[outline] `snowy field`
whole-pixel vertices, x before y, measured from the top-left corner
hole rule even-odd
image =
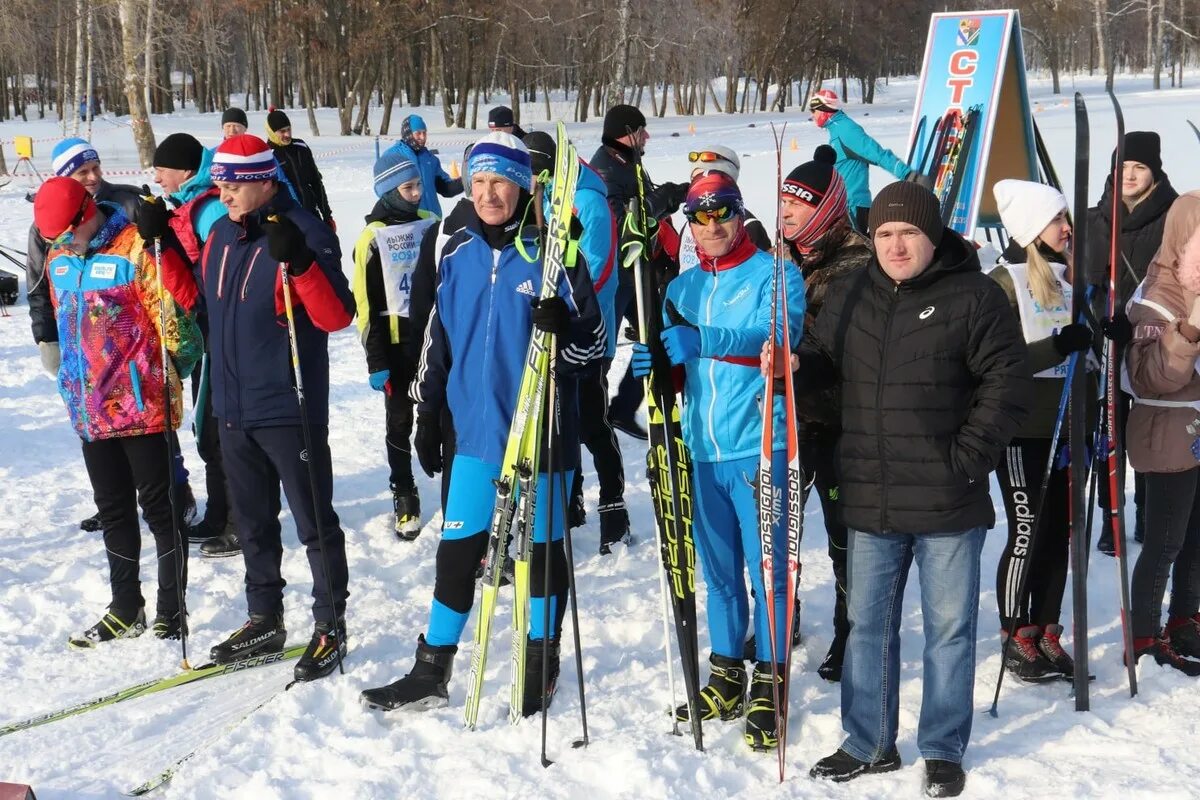
[[[382,398],[368,388],[364,358],[353,328],[330,337],[335,502],[347,536],[351,575],[347,674],[292,688],[242,717],[290,678],[290,664],[172,691],[0,738],[0,779],[32,784],[40,798],[108,798],[129,791],[203,744],[156,796],[178,798],[631,797],[918,797],[924,775],[914,741],[920,699],[921,621],[912,579],[904,622],[899,746],[905,769],[840,787],[809,781],[806,770],[840,743],[839,690],[815,675],[832,635],[832,578],[818,503],[809,503],[803,552],[803,646],[795,653],[786,783],[779,788],[775,755],[753,755],[742,742],[742,722],[708,724],[704,754],[670,733],[657,570],[649,496],[643,480],[644,445],[622,436],[636,546],[599,558],[595,479],[588,467],[588,525],[574,534],[591,747],[571,749],[580,732],[577,683],[567,635],[559,691],[550,714],[550,769],[538,764],[539,718],[511,727],[507,723],[509,597],[503,592],[478,731],[461,728],[470,643],[458,655],[450,708],[422,715],[394,713],[384,720],[359,708],[358,693],[407,673],[430,603],[438,529],[429,524],[414,543],[399,543],[391,533]],[[79,531],[78,521],[94,511],[76,437],[31,340],[23,295],[0,329],[0,725],[179,670],[179,647],[148,636],[82,653],[67,651],[66,637],[94,622],[110,599],[100,535]],[[1005,537],[1003,507],[993,491],[998,522],[985,547],[975,725],[965,764],[969,772],[966,797],[1122,797],[1193,798],[1200,795],[1195,758],[1200,739],[1200,685],[1146,663],[1140,671],[1140,696],[1129,699],[1122,666],[1115,562],[1093,552],[1089,603],[1092,712],[1076,713],[1067,683],[1033,687],[1006,680],[998,720],[986,715],[1000,662],[993,571]],[[711,142],[735,146],[743,159],[742,183],[750,210],[772,221],[776,185],[770,121],[788,121],[784,170],[806,160],[826,136],[803,114],[652,119],[646,165],[656,180],[687,180],[687,151]],[[1186,117],[1200,118],[1200,75],[1188,75],[1189,88],[1151,92],[1149,78],[1123,78],[1118,86],[1128,128],[1160,131],[1165,169],[1180,192],[1200,185],[1200,161]],[[352,247],[374,198],[370,185],[375,142],[361,137],[309,137],[304,111],[292,111],[296,135],[309,140],[326,179],[349,275]],[[205,560],[192,553],[189,599],[193,664],[245,620],[241,559]],[[875,106],[849,105],[849,113],[884,144],[905,155],[916,81],[881,86]],[[1051,96],[1049,80],[1031,80],[1037,117],[1060,175],[1071,186],[1074,130],[1068,77],[1062,96]],[[1098,199],[1114,142],[1113,116],[1099,78],[1078,80],[1092,110],[1091,198]],[[287,623],[292,642],[308,641],[310,573],[286,518]],[[112,120],[97,120],[93,137],[111,181],[139,182],[129,130]],[[0,244],[24,250],[32,212],[19,177],[0,191]],[[157,135],[190,131],[211,147],[219,139],[219,116],[182,113],[153,119]],[[47,171],[56,122],[0,123],[0,139],[35,136],[38,168]],[[448,165],[477,134],[442,128],[440,110],[424,109],[431,141]],[[600,121],[568,126],[585,158],[598,146]],[[203,468],[189,433],[180,436],[201,503]],[[149,598],[153,596],[153,551],[147,534],[141,565]],[[437,483],[418,477],[427,514],[437,508]],[[262,135],[265,112],[250,112],[251,132]],[[324,130],[336,130],[334,110],[318,113]],[[540,105],[525,107],[537,127],[545,127]],[[891,179],[873,169],[873,190]],[[1063,614],[1070,638],[1070,591]],[[629,354],[621,349],[613,378]]]

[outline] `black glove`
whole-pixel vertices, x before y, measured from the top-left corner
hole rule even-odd
[[[1133,328],[1126,314],[1122,311],[1117,311],[1113,318],[1103,320],[1101,326],[1104,336],[1119,346],[1123,346],[1129,343],[1133,337]]]
[[[648,216],[655,219],[672,214],[676,211],[685,199],[689,185],[685,183],[664,183],[657,186],[647,197],[647,210]]]
[[[298,277],[306,272],[316,259],[306,242],[304,234],[296,224],[284,215],[272,215],[263,227],[268,240],[268,249],[272,258],[281,263],[286,263],[289,275]]]
[[[1086,324],[1074,323],[1064,327],[1056,334],[1051,337],[1055,348],[1064,358],[1074,353],[1087,349],[1093,343],[1093,334],[1091,330]]]
[[[565,300],[560,297],[552,297],[545,299],[534,299],[533,304],[532,320],[535,328],[544,332],[560,336],[566,333],[570,322],[570,310]]]
[[[417,416],[416,432],[414,438],[414,448],[418,457],[419,464],[428,477],[432,477],[443,470],[443,446],[441,425],[437,416],[430,413],[424,413]]]
[[[170,231],[169,221],[175,214],[160,197],[139,197],[136,213],[136,224],[139,235],[145,243],[152,243],[168,235]]]

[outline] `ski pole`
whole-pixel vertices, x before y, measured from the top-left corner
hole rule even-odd
[[[167,311],[163,280],[162,237],[154,237],[154,253],[156,272],[156,287],[158,298],[160,354],[165,423],[164,434],[167,455],[168,501],[170,508],[176,571],[176,584],[183,670],[191,670],[187,652],[188,627],[185,590],[187,549],[182,536],[176,489],[174,443],[171,434],[173,427],[173,408],[170,387],[169,357],[166,341]]]
[[[547,758],[548,703],[549,678],[548,673],[551,635],[551,582],[552,578],[551,555],[555,517],[555,489],[554,470],[562,466],[556,463],[557,448],[552,445],[556,434],[557,420],[554,415],[557,408],[557,381],[554,376],[557,365],[557,336],[550,335],[547,342],[550,358],[547,372],[546,413],[549,418],[547,437],[548,451],[547,455],[548,515],[546,526],[546,541],[543,552],[543,637],[541,687],[541,765],[546,769],[554,763]],[[561,634],[558,642],[561,650]],[[533,475],[535,482],[539,476]]]
[[[280,270],[292,363],[295,380],[295,387],[301,421],[302,434],[312,499],[314,519],[327,592],[334,615],[334,628],[344,641],[345,631],[339,629],[330,569],[325,544],[324,528],[320,514],[318,488],[314,462],[315,456],[312,445],[310,428],[305,397],[291,291],[289,263],[280,261]],[[342,654],[342,644],[340,640],[335,648],[340,675],[344,673]],[[273,215],[268,220],[275,223],[279,218]]]
[[[1020,577],[1012,608],[1014,612],[1009,622],[1012,628],[1012,620],[1022,613],[1028,580],[1030,561],[1043,519],[1043,513],[1045,501],[1056,458],[1058,445],[1071,392],[1071,381],[1081,353],[1075,352],[1070,357],[1054,425],[1049,453],[1038,493],[1038,498],[1027,549],[1030,556],[1023,560]],[[988,713],[994,717],[998,717],[998,702],[1003,681],[1006,671],[1008,653],[1012,645],[1014,631],[1010,631],[1002,649],[1001,665],[992,704]],[[1073,459],[1078,454],[1072,454]]]

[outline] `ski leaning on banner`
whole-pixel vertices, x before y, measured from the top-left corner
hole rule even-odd
[[[112,601],[99,622],[70,641],[85,649],[144,632],[179,641],[184,670],[0,726],[0,737],[209,679],[292,669],[220,726],[220,737],[285,690],[344,669],[348,583],[344,538],[332,505],[327,335],[357,320],[370,389],[383,393],[394,540],[413,541],[424,524],[411,456],[430,477],[454,464],[443,512],[429,619],[407,676],[360,694],[371,714],[462,704],[465,728],[486,730],[541,714],[541,763],[548,768],[549,710],[558,687],[564,620],[570,611],[581,736],[560,738],[575,748],[589,744],[583,651],[569,521],[579,463],[581,381],[614,355],[612,296],[597,293],[607,268],[628,269],[637,326],[631,368],[647,396],[647,475],[658,557],[665,681],[673,732],[701,751],[719,723],[736,721],[750,750],[775,753],[785,780],[788,738],[801,735],[791,688],[804,503],[810,486],[819,491],[838,586],[834,640],[817,674],[840,684],[845,740],[808,774],[840,783],[902,767],[892,708],[902,675],[896,649],[903,585],[917,562],[927,633],[919,748],[928,796],[956,796],[966,785],[983,532],[995,522],[987,490],[997,470],[1010,534],[996,573],[1001,655],[991,712],[996,715],[1005,675],[1073,695],[1076,710],[1089,708],[1087,563],[1096,497],[1103,520],[1100,550],[1115,556],[1128,691],[1137,694],[1138,662],[1200,675],[1200,421],[1200,233],[1200,195],[1173,195],[1153,132],[1125,133],[1119,100],[1110,94],[1118,131],[1105,195],[1088,211],[1089,117],[1076,95],[1075,186],[1070,206],[1029,112],[1016,12],[935,15],[906,159],[882,159],[903,180],[864,200],[862,173],[850,188],[837,143],[785,171],[782,134],[773,127],[778,193],[774,236],[744,208],[737,148],[714,144],[688,153],[689,184],[650,184],[635,144],[613,151],[628,179],[617,266],[589,244],[579,193],[599,186],[560,122],[555,137],[534,133],[545,160],[535,176],[529,149],[499,125],[469,152],[463,199],[437,219],[423,127],[408,119],[409,141],[383,152],[372,170],[376,202],[354,249],[354,280],[346,282],[328,208],[324,223],[281,190],[277,151],[243,132],[185,163],[228,212],[200,234],[190,213],[144,197],[131,214],[102,199],[97,157],[86,141],[66,140],[34,206],[41,283],[34,328],[81,440],[108,552]],[[208,350],[212,396],[246,568],[248,620],[194,669],[188,662],[185,542],[188,502],[177,474],[181,381]],[[308,644],[287,644],[282,615],[280,489],[287,494],[312,573],[314,630]],[[138,578],[135,500],[143,502],[159,554],[155,620],[148,625]],[[1131,571],[1124,522],[1125,451],[1146,482],[1134,529],[1143,547]],[[645,144],[645,116],[621,105],[606,138]],[[478,610],[463,690],[451,695],[453,663],[478,593]],[[847,125],[835,94],[820,89],[812,108],[832,136]],[[412,325],[414,274],[435,276],[428,323]],[[151,793],[212,740],[202,740],[128,793]],[[972,236],[979,227],[1006,247],[995,267],[980,264]],[[697,567],[705,584],[708,678],[701,684]],[[629,534],[626,518],[610,515],[602,550]],[[667,220],[679,200],[686,220],[678,255]],[[500,669],[487,670],[497,634],[512,640]],[[511,628],[496,620],[505,584],[512,583]],[[1070,575],[1073,616],[1069,631],[1059,618]],[[203,308],[210,328],[201,343],[193,314]],[[121,367],[116,382],[96,377],[109,361]],[[1168,576],[1174,581],[1165,624],[1161,608]],[[933,606],[956,609],[935,622]]]

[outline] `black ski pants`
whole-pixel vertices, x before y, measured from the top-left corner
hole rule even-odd
[[[1146,473],[1145,539],[1132,573],[1131,586],[1132,636],[1137,638],[1158,636],[1161,626],[1162,598],[1171,579],[1170,617],[1189,617],[1200,611],[1200,466],[1181,473]]]
[[[179,613],[177,557],[182,557],[185,587],[187,548],[177,549],[168,490],[174,473],[169,465],[166,439],[162,433],[134,436],[81,442],[83,456],[101,522],[109,566],[112,598],[110,608],[126,621],[145,605],[140,585],[139,562],[141,551],[141,534],[137,511],[138,505],[154,538],[157,556],[158,587],[155,610],[159,616],[174,617]]]
[[[603,359],[599,365],[588,370],[578,379],[578,404],[579,428],[582,442],[592,454],[600,489],[599,504],[601,508],[618,504],[623,508],[624,472],[620,448],[608,417],[608,371],[611,365],[611,359]],[[581,496],[583,486],[582,468],[575,472],[571,498]]]
[[[800,455],[806,478],[804,500],[806,505],[808,492],[815,488],[821,504],[828,543],[828,553],[832,563],[835,580],[834,632],[836,637],[843,638],[849,634],[846,597],[848,528],[840,521],[839,485],[835,467],[835,454],[838,432],[823,426],[812,426],[801,429]]]
[[[281,614],[283,610],[283,590],[286,584],[281,573],[283,550],[279,517],[281,511],[280,486],[286,496],[301,543],[305,546],[313,580],[313,615],[316,622],[333,623],[344,615],[348,581],[344,534],[332,505],[333,478],[327,426],[311,426],[312,452],[306,454],[301,426],[286,426],[239,430],[222,423],[220,430],[221,446],[229,479],[231,510],[239,532],[246,571],[246,595],[250,614]],[[324,537],[324,559],[318,541],[317,518],[318,513]],[[316,477],[315,488],[311,482],[306,458],[312,458]],[[334,597],[328,595],[326,577],[326,563]]]
[[[221,533],[229,519],[228,490],[220,444],[219,425],[213,413],[210,386],[201,392],[201,385],[208,381],[209,357],[206,352],[201,368],[194,370],[191,377],[193,406],[195,411],[195,429],[197,450],[205,466],[205,477],[207,497],[204,518],[211,530]]]
[[[408,394],[408,388],[415,374],[415,365],[407,352],[407,345],[391,345],[388,354],[388,367],[390,374],[391,392],[385,393],[386,447],[389,469],[389,483],[394,490],[416,491],[412,467],[412,438],[414,419],[414,404]]]
[[[1055,468],[1051,473],[1044,504],[1039,515],[1038,497],[1051,445],[1050,438],[1014,438],[996,470],[1008,522],[1008,539],[998,564],[996,582],[997,601],[1001,628],[1008,631],[1030,624],[1041,626],[1059,623],[1068,570],[1070,529],[1068,470]],[[1018,596],[1019,584],[1024,571],[1028,571],[1024,596]]]

